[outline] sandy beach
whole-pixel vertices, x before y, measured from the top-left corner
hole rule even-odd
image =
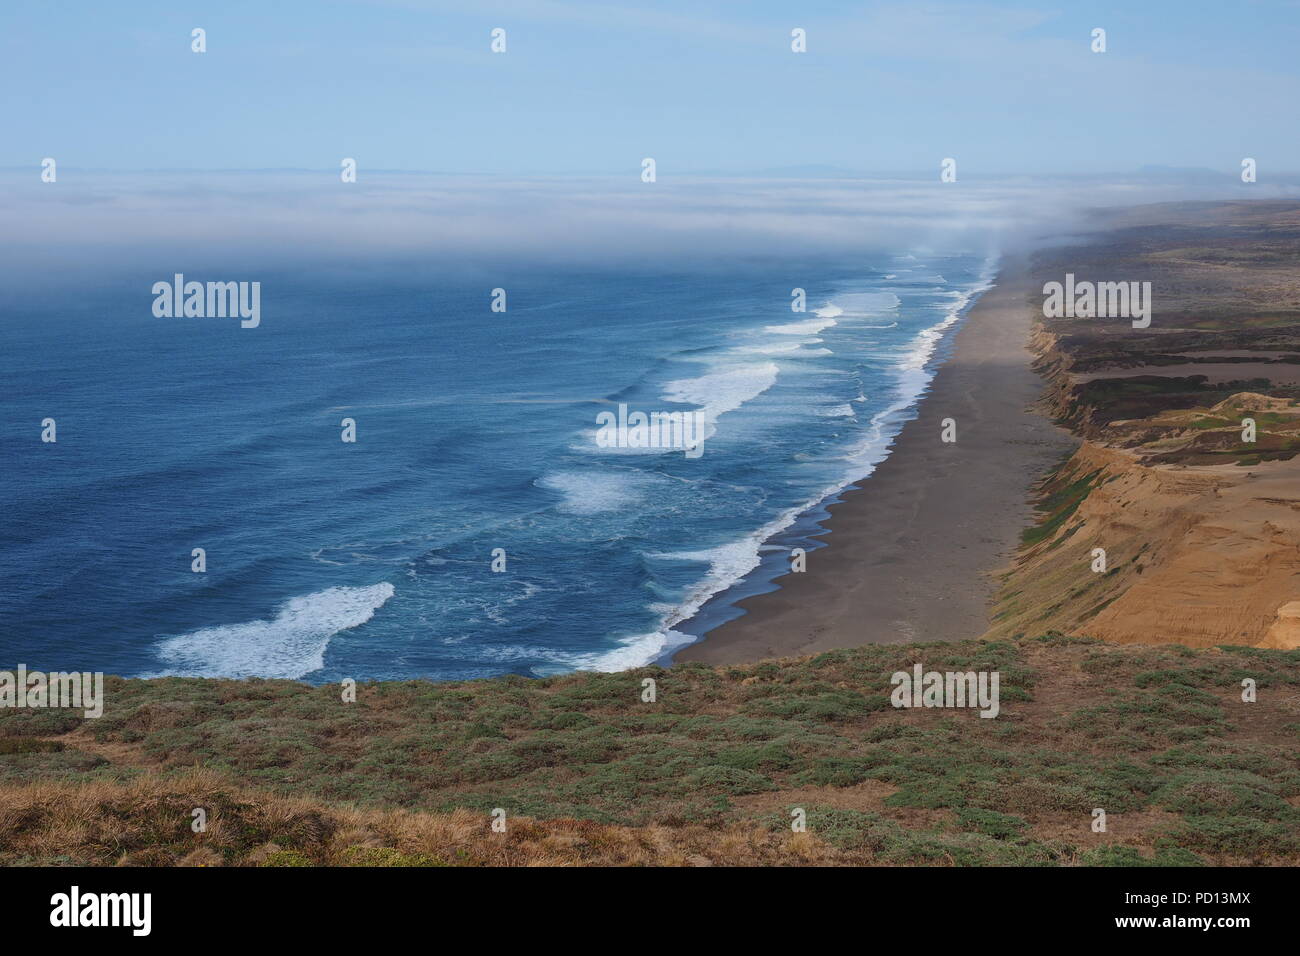
[[[1008,563],[1033,512],[1028,502],[1032,484],[1078,443],[1029,406],[1040,397],[1044,382],[1032,369],[1028,342],[1033,316],[1029,297],[1033,289],[1024,259],[1007,259],[994,287],[980,298],[956,332],[953,349],[920,404],[918,417],[904,426],[887,459],[870,476],[844,492],[842,501],[831,506],[825,547],[808,553],[806,572],[782,575],[777,590],[739,601],[746,614],[720,626],[676,655],[674,660],[729,664],[876,643],[961,640],[980,636],[988,629],[988,609],[996,584],[991,574]],[[941,442],[942,420],[956,420],[956,443]]]

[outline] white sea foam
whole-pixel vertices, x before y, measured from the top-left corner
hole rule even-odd
[[[762,355],[773,356],[790,355],[800,353],[805,344],[814,344],[822,340],[815,338],[809,338],[801,341],[791,342],[784,341],[759,345],[741,346],[732,350],[733,354],[744,355]]]
[[[562,511],[575,514],[592,514],[617,510],[639,499],[646,481],[645,477],[625,472],[609,471],[566,471],[547,474],[535,482],[538,486],[565,496],[557,508]]]
[[[823,317],[819,317],[807,319],[785,324],[766,326],[764,331],[777,334],[798,335],[814,335],[837,324],[834,317],[829,316]]]
[[[840,310],[838,314],[842,316],[877,316],[897,309],[901,303],[900,298],[892,292],[882,291],[875,292],[843,293],[835,295],[834,303]]]
[[[716,365],[702,376],[670,382],[665,385],[661,397],[666,402],[697,405],[707,423],[714,424],[721,415],[739,408],[774,385],[779,374],[779,367],[773,362]]]
[[[735,585],[758,566],[767,540],[790,527],[809,508],[868,476],[887,454],[890,441],[901,425],[901,414],[919,400],[934,373],[925,367],[947,330],[957,323],[974,297],[990,287],[996,271],[997,258],[988,259],[977,284],[957,296],[941,321],[921,331],[898,366],[897,399],[871,418],[866,437],[846,458],[850,463],[841,481],[827,487],[804,504],[788,509],[749,535],[711,549],[648,555],[653,558],[707,562],[709,571],[675,604],[656,607],[662,618],[658,630],[623,638],[618,647],[606,652],[574,658],[573,665],[583,670],[616,671],[644,665],[693,639],[673,628],[694,616],[710,598]],[[805,334],[809,323],[797,323]],[[844,406],[851,415],[854,411],[849,404]],[[769,327],[770,332],[787,327]]]
[[[763,355],[770,360],[744,361],[740,349],[732,349],[727,358],[708,366],[708,371],[698,377],[671,381],[662,386],[660,398],[663,402],[696,406],[703,423],[703,433],[705,442],[717,433],[717,419],[728,412],[736,410],[774,385],[781,369],[757,346],[748,354]],[[623,447],[599,444],[599,429],[585,429],[573,450],[603,454],[640,455],[682,454],[682,449],[670,446],[640,447]],[[647,409],[663,413],[667,409]]]
[[[570,658],[569,663],[578,669],[605,672],[616,672],[643,666],[682,646],[694,642],[694,637],[666,628],[659,631],[651,632],[622,639],[617,647],[604,652],[585,655],[576,655]]]
[[[919,332],[913,340],[911,347],[897,366],[897,385],[896,398],[890,405],[873,415],[867,433],[857,447],[845,457],[850,463],[844,478],[844,486],[868,477],[887,453],[889,442],[901,426],[900,416],[920,399],[933,377],[934,370],[926,368],[945,333],[960,320],[966,308],[976,296],[991,287],[997,266],[998,258],[992,257],[986,261],[978,281],[969,289],[955,293],[952,304],[941,321]]]
[[[646,555],[651,558],[706,563],[709,567],[703,578],[694,584],[678,603],[655,606],[661,617],[659,627],[654,631],[623,638],[617,648],[576,659],[574,664],[580,669],[611,672],[646,665],[678,647],[692,642],[694,638],[673,629],[676,625],[694,616],[710,598],[739,582],[758,566],[765,541],[791,524],[808,505],[802,505],[783,512],[759,529],[738,539],[707,549]]]
[[[164,639],[158,647],[158,654],[167,667],[162,673],[173,676],[299,678],[322,667],[325,651],[333,634],[364,624],[395,594],[392,583],[382,582],[366,587],[339,587],[292,598],[279,608],[271,619],[211,627]]]
[[[852,416],[855,412],[851,404],[846,403],[844,404],[824,407],[817,409],[817,415],[824,417],[843,417]]]

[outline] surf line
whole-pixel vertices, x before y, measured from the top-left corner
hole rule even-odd
[[[597,413],[596,422],[599,428],[595,439],[599,447],[683,449],[687,458],[697,458],[702,455],[707,424],[704,413],[700,411],[651,412],[629,411],[626,403],[619,403],[617,414],[608,410]]]

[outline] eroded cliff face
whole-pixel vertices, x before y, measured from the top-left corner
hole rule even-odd
[[[1290,650],[1300,648],[1300,601],[1291,601],[1279,608],[1277,618],[1266,634],[1264,639],[1259,646],[1263,647]]]
[[[1300,648],[1300,267],[1300,202],[1273,203],[1179,204],[1103,214],[1105,229],[1075,243],[1042,250],[1031,264],[1031,287],[1071,274],[1095,280],[1150,280],[1156,300],[1149,328],[1118,318],[1044,318],[1041,296],[1027,296],[1026,307],[1039,314],[1030,344],[1046,386],[1038,409],[1083,441],[1076,453],[1042,483],[1039,523],[1025,532],[1023,546],[1001,578],[989,636],[1032,635],[1054,630],[1123,643],[1236,644],[1288,649]]]
[[[1300,647],[1300,459],[1245,466],[1192,467],[1142,464],[1133,453],[1086,441],[1045,485],[1047,512],[1012,568],[1006,572],[994,612],[992,636],[1057,630],[1122,643],[1178,643],[1194,647],[1233,644],[1290,649]]]

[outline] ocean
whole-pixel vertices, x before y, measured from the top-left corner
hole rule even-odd
[[[260,279],[261,322],[243,329],[236,318],[156,318],[150,286],[174,271],[137,269],[91,290],[56,291],[9,309],[3,369],[4,476],[0,491],[0,661],[49,670],[97,670],[129,676],[180,675],[338,679],[468,678],[621,669],[661,661],[734,613],[734,599],[769,587],[795,547],[816,548],[821,504],[875,467],[923,393],[965,309],[990,281],[996,264],[983,256],[901,251],[797,265],[757,260],[709,271],[515,269],[495,279],[416,268],[386,272],[296,269],[230,276],[185,269],[187,280]],[[706,438],[697,457],[676,448],[621,448],[600,445],[596,417],[621,405],[633,410],[698,412]],[[491,311],[493,287],[506,289],[506,311]],[[806,290],[806,311],[791,311],[795,287]],[[56,442],[41,441],[44,419],[55,419]],[[345,418],[355,423],[355,442],[342,441]],[[207,569],[192,570],[199,547]]]

